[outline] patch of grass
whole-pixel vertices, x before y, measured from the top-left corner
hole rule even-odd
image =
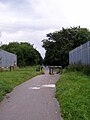
[[[14,70],[16,71],[12,71],[10,72],[9,70],[2,72],[0,72],[0,102],[4,97],[5,95],[11,91],[12,91],[13,88],[18,85],[24,82],[29,79],[30,79],[35,76],[43,73],[39,72],[36,72],[36,67],[27,67],[25,68],[20,69],[22,68],[18,69],[20,68],[16,69]]]
[[[68,71],[72,71],[75,72],[76,71],[81,72],[87,75],[90,75],[90,65],[86,65],[78,64],[70,64],[68,67]]]
[[[58,100],[60,104],[61,108],[62,116],[64,119],[65,120],[90,120],[90,76],[88,76],[82,73],[78,72],[67,72],[63,74],[62,74],[60,79],[56,84],[56,97]]]

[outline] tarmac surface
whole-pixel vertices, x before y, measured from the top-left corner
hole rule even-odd
[[[46,72],[44,75],[40,75],[35,77],[30,80],[29,80],[18,86],[10,93],[6,95],[5,99],[0,103],[0,120],[62,120],[61,115],[60,117],[60,112],[59,105],[56,99],[55,98],[55,84],[58,79],[59,79],[60,75],[56,74],[52,75],[50,75]]]

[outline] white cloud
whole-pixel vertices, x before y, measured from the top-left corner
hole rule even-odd
[[[2,32],[2,36],[0,39],[3,43],[7,43],[11,41],[27,41],[34,45],[42,54],[44,57],[44,51],[41,47],[41,40],[44,39],[46,34],[52,31],[54,31],[60,29],[63,27],[78,26],[90,28],[90,24],[89,19],[90,21],[89,13],[90,9],[89,4],[90,6],[90,1],[88,0],[0,0],[0,31]]]

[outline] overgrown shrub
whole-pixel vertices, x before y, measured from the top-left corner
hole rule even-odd
[[[89,73],[90,75],[90,65],[86,65],[76,64],[72,64],[68,66],[68,71],[78,71],[83,72],[83,73],[88,75]]]

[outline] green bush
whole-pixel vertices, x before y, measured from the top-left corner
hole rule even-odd
[[[82,72],[85,74],[89,75],[90,73],[90,65],[86,65],[76,64],[72,64],[68,66],[68,71],[73,71],[73,72],[77,71]]]

